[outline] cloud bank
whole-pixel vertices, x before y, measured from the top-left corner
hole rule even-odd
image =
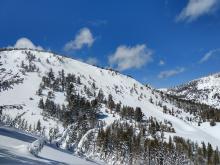
[[[37,46],[33,44],[33,43],[30,39],[23,37],[19,39],[18,39],[15,44],[14,46],[7,46],[10,48],[24,48],[33,49],[42,50],[44,49],[40,46]]]
[[[75,39],[70,41],[69,42],[65,44],[64,49],[66,51],[74,50],[78,50],[84,47],[84,46],[91,47],[93,44],[95,40],[92,33],[91,33],[90,29],[86,28],[84,28],[80,29],[80,30],[75,37]]]
[[[115,53],[109,56],[109,63],[111,66],[115,66],[117,69],[118,70],[122,71],[133,68],[140,68],[146,64],[152,61],[152,57],[153,53],[151,49],[150,49],[144,44],[140,45],[138,45],[131,47],[123,45],[119,46],[116,50]]]
[[[94,57],[89,57],[88,60],[87,58],[85,62],[91,65],[98,65],[98,59]]]
[[[187,5],[181,12],[177,17],[176,20],[179,21],[185,21],[189,22],[193,21],[202,16],[205,15],[213,13],[215,10],[216,12],[217,7],[219,3],[219,0],[189,0],[188,4]]]
[[[216,49],[212,50],[208,52],[203,56],[199,62],[199,63],[203,63],[207,61],[212,57],[216,55],[220,55],[220,49]]]
[[[181,73],[185,71],[185,68],[181,67],[182,68],[178,68],[176,69],[163,71],[159,73],[158,78],[162,79],[171,77]]]
[[[160,60],[158,64],[160,66],[161,66],[165,65],[165,61],[164,60]]]

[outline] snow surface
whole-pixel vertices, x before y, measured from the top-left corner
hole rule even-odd
[[[144,114],[148,117],[152,116],[157,118],[157,120],[167,120],[172,123],[176,133],[166,133],[165,136],[171,135],[172,136],[180,136],[198,142],[204,141],[220,147],[220,134],[215,131],[220,129],[220,125],[218,122],[215,127],[211,127],[206,123],[202,124],[200,127],[195,123],[186,122],[185,117],[191,116],[174,106],[168,103],[164,103],[167,107],[182,111],[182,119],[168,114],[164,114],[162,108],[154,104],[150,103],[149,99],[152,98],[154,102],[162,101],[158,93],[153,92],[152,88],[147,87],[134,79],[116,72],[92,66],[76,60],[64,57],[47,52],[31,51],[36,57],[34,63],[39,69],[39,73],[35,72],[26,73],[26,75],[22,75],[20,66],[22,61],[28,64],[24,50],[14,50],[10,51],[4,51],[0,52],[2,66],[8,70],[12,70],[14,74],[19,73],[24,79],[23,84],[16,85],[11,89],[0,93],[0,104],[20,104],[24,105],[22,110],[13,109],[3,110],[3,115],[7,114],[13,118],[22,114],[22,118],[28,121],[28,124],[36,125],[38,120],[40,119],[42,126],[45,126],[47,133],[51,127],[52,128],[58,127],[60,132],[65,131],[61,123],[53,118],[48,118],[45,121],[42,115],[41,116],[42,110],[38,108],[38,102],[41,97],[35,94],[40,84],[42,76],[52,68],[56,74],[64,68],[65,74],[72,73],[81,77],[82,85],[76,86],[77,90],[82,96],[87,96],[82,92],[84,85],[91,86],[92,82],[95,82],[97,88],[94,92],[98,93],[98,89],[102,89],[106,98],[107,98],[110,93],[116,103],[120,102],[124,105],[135,107],[141,107]],[[111,124],[118,116],[112,117],[114,115],[106,112],[107,108],[103,107],[101,110],[105,117],[103,119],[107,124]],[[65,98],[63,93],[55,92],[55,102],[58,103],[66,104]],[[52,152],[54,148],[43,149],[42,153],[46,152],[44,151]],[[46,96],[42,97],[46,99]],[[61,157],[57,155],[55,157]],[[49,64],[47,61],[48,58]],[[33,98],[33,100],[29,98]]]

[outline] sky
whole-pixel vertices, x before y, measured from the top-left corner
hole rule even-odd
[[[209,74],[215,73],[220,71],[220,0],[183,0],[179,1],[175,0],[113,0],[109,1],[97,0],[40,0],[36,1],[32,0],[0,0],[0,47],[24,47],[47,50],[66,55],[90,64],[106,67],[110,67],[120,71],[122,73],[130,76],[145,84],[149,84],[157,88],[172,87]]]

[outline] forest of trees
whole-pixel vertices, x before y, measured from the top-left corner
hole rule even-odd
[[[18,84],[23,83],[23,78],[20,77],[18,73],[13,74],[11,70],[6,70],[8,69],[3,68],[1,62],[0,63],[0,92],[10,89],[15,85]]]
[[[199,144],[176,136],[172,137],[170,136],[167,140],[164,136],[164,132],[160,131],[159,130],[157,136],[153,136],[150,130],[145,126],[140,124],[135,126],[128,122],[118,120],[113,123],[105,128],[101,127],[98,129],[98,133],[97,138],[94,142],[93,138],[95,137],[96,132],[91,133],[85,143],[85,151],[88,152],[97,154],[108,163],[113,162],[118,162],[115,164],[129,164],[162,165],[178,165],[190,164],[205,165],[217,165],[220,163],[219,158],[219,153],[218,148],[213,148],[211,144],[206,145],[203,141],[201,144]]]
[[[194,116],[192,119],[192,117],[188,117],[187,120],[197,122],[199,126],[202,122],[210,122],[211,127],[216,125],[216,122],[220,122],[220,110],[211,106],[205,104],[194,102],[196,101],[191,100],[187,100],[180,98],[177,96],[172,95],[161,92],[159,92],[163,102],[168,102],[174,105],[178,108],[181,109],[187,113]],[[157,105],[163,108],[163,112],[166,113],[173,115],[175,115],[179,113],[179,111],[175,112],[174,113],[173,109],[168,109],[167,106],[163,105],[162,102],[158,102]]]
[[[169,120],[160,121],[150,116],[145,116],[140,107],[132,107],[123,105],[115,102],[111,93],[106,97],[102,89],[96,86],[95,81],[91,81],[87,87],[81,80],[84,75],[66,74],[64,70],[55,73],[51,68],[48,73],[42,77],[42,81],[39,88],[36,93],[40,98],[38,106],[42,110],[43,120],[50,118],[55,119],[63,123],[64,128],[68,130],[67,148],[71,150],[77,149],[73,147],[77,145],[85,134],[87,141],[83,144],[86,150],[81,152],[93,152],[93,154],[97,154],[103,159],[107,161],[112,161],[118,164],[144,164],[148,165],[157,164],[161,165],[170,164],[182,164],[215,165],[220,164],[218,148],[214,148],[211,144],[205,144],[204,142],[200,144],[175,136],[168,137],[163,134],[167,133],[171,134],[176,132]],[[196,117],[188,120],[194,120],[199,123],[207,121],[213,126],[220,121],[220,111],[209,106],[178,98],[178,97],[162,93],[161,94],[162,101],[155,104],[163,108],[163,112],[175,115],[175,111],[162,104],[165,102],[169,102],[177,107],[182,109],[186,112]],[[45,128],[42,124],[42,120],[38,120],[34,125],[29,124],[24,118],[23,120],[21,114],[12,119],[8,116],[2,116],[2,112],[3,106],[0,106],[0,117],[1,121],[6,121],[7,124],[29,132],[35,132],[45,136]],[[28,65],[21,61],[21,66],[23,73],[28,72],[38,72],[39,70],[33,62],[36,58],[31,52],[25,51],[27,57]],[[106,112],[110,115],[119,117],[119,119],[114,121],[111,125],[107,125],[101,119],[103,114],[99,111],[101,107],[106,107]],[[10,78],[8,81],[8,86],[4,84],[0,80],[0,92],[17,83],[23,82],[19,77],[12,77],[14,84],[10,84]],[[49,133],[49,143],[57,138],[59,133],[59,128],[50,128]],[[55,92],[62,92],[65,97],[65,104],[59,104],[55,102]],[[0,75],[4,74],[5,70],[0,68]],[[153,99],[150,97],[149,102],[154,103]],[[83,91],[77,91],[78,87]],[[131,90],[135,93],[135,88]],[[13,108],[23,108],[18,106]]]
[[[102,159],[107,160],[126,162],[129,164],[183,164],[191,163],[198,164],[219,164],[219,153],[217,148],[213,150],[211,144],[206,145],[202,142],[202,146],[180,137],[173,137],[166,140],[164,136],[164,132],[176,132],[169,121],[160,122],[155,119],[156,118],[144,116],[140,107],[135,108],[127,106],[122,106],[121,103],[115,103],[111,95],[109,95],[106,99],[101,88],[97,93],[89,92],[91,88],[96,88],[96,86],[93,82],[90,87],[84,86],[84,90],[88,97],[91,95],[95,96],[95,99],[89,100],[84,97],[82,97],[76,92],[75,87],[77,85],[82,85],[80,78],[72,74],[65,74],[63,70],[59,72],[57,78],[52,69],[42,78],[42,82],[37,94],[42,95],[44,89],[50,89],[46,99],[41,98],[39,102],[39,106],[43,111],[43,116],[55,117],[62,121],[65,127],[70,126],[70,128],[68,144],[77,144],[80,140],[89,130],[98,129],[97,133],[92,133],[92,135],[88,135],[88,138],[94,138],[86,143],[88,150],[101,154]],[[106,127],[105,123],[99,121],[99,109],[101,104],[105,104],[109,109],[109,113],[118,114],[121,118],[121,119]],[[53,91],[61,91],[65,93],[67,105],[60,105],[53,102]],[[167,96],[173,103],[178,104],[180,102],[175,101],[177,99]],[[190,111],[186,105],[180,101],[181,105],[176,105],[179,107],[185,105],[186,110]],[[94,141],[95,135],[98,138]]]
[[[38,107],[43,110],[43,115],[47,117],[54,117],[58,119],[63,122],[64,127],[71,125],[71,129],[75,130],[78,134],[72,133],[71,138],[71,142],[78,142],[81,137],[90,129],[100,127],[100,123],[99,116],[100,116],[99,109],[102,103],[109,109],[109,113],[112,113],[113,115],[117,114],[124,120],[128,120],[131,122],[137,122],[142,124],[148,125],[150,131],[155,135],[159,131],[171,132],[175,132],[170,122],[166,121],[163,123],[158,121],[154,118],[150,117],[150,118],[145,117],[140,107],[135,108],[127,106],[121,106],[121,103],[115,103],[111,94],[110,93],[106,99],[101,88],[96,93],[92,94],[91,89],[96,89],[95,83],[93,82],[90,87],[84,85],[84,93],[87,94],[88,99],[91,95],[95,96],[95,99],[91,99],[89,100],[84,97],[80,96],[75,89],[75,86],[82,85],[80,77],[73,74],[65,74],[64,70],[59,71],[58,75],[56,77],[52,69],[46,74],[47,75],[42,77],[42,81],[40,87],[37,92],[38,96],[42,96],[45,89],[48,91],[46,99],[42,97],[39,101]],[[67,105],[59,105],[54,102],[54,91],[64,92],[66,97]]]

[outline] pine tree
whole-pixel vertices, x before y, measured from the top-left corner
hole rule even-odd
[[[27,130],[28,129],[28,125],[27,120],[25,123],[24,130]]]
[[[31,132],[32,130],[32,125],[30,123],[28,131]]]
[[[115,109],[117,113],[120,112],[121,108],[121,102],[116,104],[116,109]]]
[[[38,120],[36,129],[38,129],[36,130],[40,132],[42,128],[41,129],[41,124],[40,120]]]
[[[204,142],[202,142],[202,147],[203,153],[203,157],[206,158],[207,154],[206,146]]]
[[[98,93],[98,94],[97,98],[99,102],[103,102],[104,98],[103,90],[101,88]]]
[[[172,139],[170,135],[169,137],[168,148],[170,152],[172,150],[174,146],[173,145]]]
[[[60,74],[61,80],[62,91],[64,91],[66,82],[65,77],[65,73],[63,69],[62,70]]]
[[[39,101],[38,107],[42,109],[44,109],[45,108],[43,99],[41,98]]]
[[[1,105],[0,108],[0,119],[1,119],[3,107]]]
[[[150,97],[149,102],[153,104],[153,100],[152,97]]]
[[[43,95],[42,94],[42,90],[41,85],[36,94],[39,96]]]
[[[94,81],[92,84],[92,89],[96,89],[96,86]]]
[[[48,79],[49,77],[50,82],[55,79],[54,73],[51,67],[50,70],[48,74]]]
[[[214,152],[214,157],[213,164],[215,165],[219,165],[220,163],[219,154],[218,147],[216,147],[216,150]]]
[[[25,68],[25,65],[23,59],[21,62],[21,68]]]
[[[212,145],[209,143],[208,142],[207,153],[208,164],[212,164],[212,156],[213,152]]]
[[[24,118],[21,122],[20,128],[23,129],[24,129],[25,124],[25,120]]]
[[[77,78],[77,84],[81,84],[81,80],[79,76]]]
[[[136,107],[136,109],[134,113],[134,119],[138,122],[140,122],[142,119],[143,115],[140,107]]]
[[[108,108],[109,106],[110,110],[114,110],[112,109],[115,108],[115,104],[113,100],[113,98],[111,94],[109,94],[108,99]]]
[[[48,91],[48,93],[47,97],[50,99],[54,98],[54,94],[53,91]]]
[[[72,100],[70,99],[72,94],[74,93],[74,85],[72,83],[68,83],[70,84],[67,84],[66,89],[66,100],[69,102]]]

